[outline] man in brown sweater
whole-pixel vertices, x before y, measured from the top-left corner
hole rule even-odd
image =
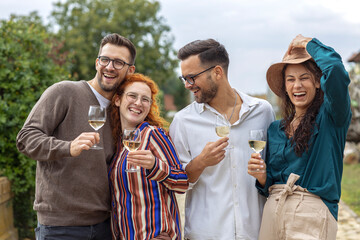
[[[127,39],[117,34],[109,34],[102,39],[100,46],[98,57],[95,62],[97,73],[91,81],[64,81],[54,84],[45,91],[30,113],[23,127],[17,135],[17,146],[20,152],[37,161],[36,178],[36,188],[34,208],[37,212],[38,226],[35,230],[37,240],[48,239],[67,239],[71,240],[92,239],[111,239],[110,217],[110,197],[107,174],[110,161],[114,151],[110,124],[108,120],[96,134],[88,122],[88,111],[90,105],[99,105],[107,107],[117,86],[121,83],[128,74],[132,74],[135,70],[134,64],[136,53],[134,45]],[[89,148],[97,142],[104,150],[93,150]]]

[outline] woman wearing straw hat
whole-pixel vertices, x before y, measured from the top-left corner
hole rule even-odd
[[[256,186],[263,195],[268,196],[264,209],[259,239],[336,239],[338,207],[341,191],[342,164],[343,154],[347,131],[351,120],[350,99],[348,91],[349,77],[342,63],[341,57],[330,47],[324,45],[318,40],[297,35],[292,41],[281,63],[272,64],[267,72],[267,80],[270,88],[282,101],[282,109],[283,119],[272,123],[268,129],[267,138],[266,165],[259,154],[252,154],[248,166],[248,173],[257,179]],[[256,170],[266,168],[266,173]]]

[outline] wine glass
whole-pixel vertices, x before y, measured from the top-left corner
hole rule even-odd
[[[248,142],[250,147],[254,152],[259,153],[265,148],[266,144],[266,137],[264,131],[265,130],[250,130],[249,135],[249,140]],[[265,171],[266,170],[258,169],[257,169],[253,171],[255,172],[264,173]]]
[[[138,129],[124,129],[122,139],[123,144],[126,149],[130,152],[135,151],[140,147],[141,141],[141,137],[140,130]],[[140,171],[140,167],[138,166],[130,165],[130,168],[129,168],[124,171],[129,172],[138,172]]]
[[[225,113],[224,116],[220,115],[216,115],[215,125],[215,129],[216,133],[219,137],[228,137],[230,133],[230,129],[231,125],[227,118],[226,114]],[[223,149],[229,149],[232,147],[227,146],[227,147]]]
[[[98,105],[91,105],[89,108],[88,117],[88,121],[90,125],[96,132],[105,124],[106,118],[106,108],[104,108]],[[89,149],[94,149],[96,150],[103,149],[102,147],[96,144],[95,144]]]

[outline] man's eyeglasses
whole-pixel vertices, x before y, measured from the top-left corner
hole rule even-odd
[[[140,97],[141,103],[145,106],[148,106],[152,104],[152,99],[146,96],[138,96],[140,95],[137,93],[132,92],[129,92],[125,93],[126,98],[129,102],[133,103],[137,101],[139,97]]]
[[[194,75],[183,76],[179,76],[179,78],[185,85],[185,82],[187,82],[191,85],[193,85],[195,82],[195,78],[201,74],[215,67],[216,66],[211,66],[213,67],[210,67],[201,72]]]
[[[122,60],[118,59],[110,59],[109,57],[103,56],[98,56],[99,61],[98,62],[100,65],[105,67],[108,66],[111,61],[112,61],[113,67],[118,70],[120,70],[126,65],[132,66],[132,64],[130,64]]]

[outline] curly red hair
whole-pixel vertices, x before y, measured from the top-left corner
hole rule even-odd
[[[151,93],[152,104],[151,105],[150,110],[144,121],[146,121],[151,125],[159,127],[165,127],[169,124],[165,119],[160,116],[160,110],[157,101],[157,95],[159,91],[157,84],[149,77],[139,73],[133,73],[135,74],[128,75],[124,81],[118,86],[112,99],[110,106],[111,123],[113,139],[115,144],[117,144],[118,140],[122,133],[121,126],[119,111],[119,107],[115,105],[115,100],[116,102],[117,97],[121,97],[125,91],[127,87],[135,82],[142,82],[149,86]]]

